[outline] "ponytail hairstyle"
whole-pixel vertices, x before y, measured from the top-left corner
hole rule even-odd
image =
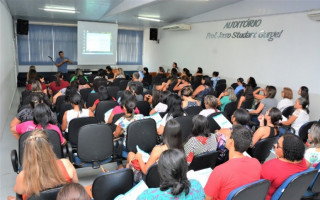
[[[31,93],[30,95],[30,99],[29,103],[31,107],[32,108],[34,109],[37,105],[43,101],[43,100],[39,94],[37,93]]]
[[[280,125],[280,120],[282,119],[282,115],[281,111],[277,108],[276,107],[272,107],[269,111],[269,115],[271,120],[271,122],[275,127],[278,132]]]
[[[309,98],[308,88],[306,86],[302,86],[300,89],[301,93],[301,97],[305,98],[307,101],[307,105],[311,104],[310,103]]]
[[[57,87],[61,86],[60,85],[60,81],[61,83],[60,79],[63,78],[63,75],[60,71],[56,73],[55,78],[56,79],[55,82]]]
[[[244,79],[240,77],[241,78],[236,79],[238,80],[236,81],[240,83],[245,87]]]
[[[184,191],[186,196],[187,195],[189,194],[191,184],[187,178],[188,165],[187,163],[185,154],[181,151],[177,149],[170,149],[165,151],[161,154],[161,155],[158,162],[158,169],[160,177],[160,189],[161,191],[165,191],[171,188],[171,194],[175,196],[180,194]]]
[[[80,112],[82,112],[83,104],[83,102],[80,94],[76,93],[75,93],[71,95],[70,98],[70,103],[74,105],[78,105],[79,107]]]
[[[136,91],[137,93],[138,88],[137,84],[132,82],[129,86],[129,90],[135,97],[136,95]]]
[[[127,113],[129,113],[132,115],[128,118],[131,120],[134,116],[135,112],[134,114],[134,111],[136,107],[136,101],[128,100],[127,100],[124,107],[125,107]]]
[[[302,109],[306,110],[309,115],[308,103],[309,103],[307,99],[302,97],[300,97],[299,99],[298,97],[299,103],[302,107]]]

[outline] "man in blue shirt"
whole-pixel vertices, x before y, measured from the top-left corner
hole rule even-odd
[[[59,51],[59,56],[56,60],[56,65],[58,69],[58,71],[63,72],[61,73],[66,74],[68,73],[68,68],[67,70],[68,63],[72,64],[72,61],[70,60],[66,57],[64,57],[64,55],[63,51]]]

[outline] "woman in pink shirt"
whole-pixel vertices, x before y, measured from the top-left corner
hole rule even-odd
[[[49,107],[45,104],[44,103],[40,103],[34,108],[33,115],[33,121],[27,121],[16,125],[11,127],[11,129],[13,136],[17,139],[19,139],[22,134],[26,132],[31,131],[35,129],[50,129],[55,131],[59,134],[61,142],[62,145],[66,144],[66,141],[61,132],[58,126],[53,124],[54,122],[51,116],[51,111]]]

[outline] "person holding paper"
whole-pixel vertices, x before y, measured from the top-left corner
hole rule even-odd
[[[204,199],[205,195],[203,189],[201,185],[198,181],[193,179],[189,180],[187,178],[188,165],[187,164],[185,154],[181,151],[177,149],[169,149],[162,153],[159,160],[158,164],[158,168],[160,179],[160,188],[151,188],[146,190],[137,198],[138,200],[153,199],[159,199],[161,196],[161,199],[182,199],[187,200],[200,199]]]
[[[181,129],[180,124],[174,119],[170,119],[166,124],[164,129],[163,138],[163,143],[160,145],[155,146],[152,151],[148,160],[144,161],[142,158],[142,154],[138,152],[136,154],[132,152],[128,152],[127,160],[129,164],[128,166],[134,162],[138,161],[142,174],[146,174],[150,166],[151,166],[155,163],[156,163],[162,153],[166,150],[174,148],[178,149],[183,150],[182,138],[181,133]]]

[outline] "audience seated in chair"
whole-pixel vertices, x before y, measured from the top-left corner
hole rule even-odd
[[[212,74],[212,79],[211,77],[212,85],[213,89],[215,89],[216,85],[218,80],[220,80],[219,73],[220,72],[214,71]]]
[[[168,97],[171,93],[170,91],[161,91],[160,93],[160,97],[158,103],[155,105],[152,103],[153,107],[154,108],[150,110],[149,114],[151,115],[157,113],[166,112],[168,107],[167,105],[167,101]],[[154,101],[154,97],[152,97],[152,101],[153,103]]]
[[[61,126],[61,130],[67,132],[68,132],[68,126],[70,121],[75,118],[84,117],[92,117],[94,116],[91,110],[87,109],[83,109],[83,102],[80,94],[76,93],[74,93],[70,98],[70,102],[73,108],[72,110],[69,110],[65,112],[63,118]]]
[[[267,111],[268,110],[273,107],[276,107],[278,103],[276,99],[275,98],[276,92],[276,88],[273,86],[267,86],[265,90],[266,96],[265,94],[265,98],[262,99],[258,107],[254,110],[249,111],[250,114],[258,114],[260,113],[264,115]]]
[[[146,163],[143,161],[141,153],[137,152],[136,154],[132,152],[129,152],[127,159],[128,164],[128,168],[130,166],[135,168],[136,165],[139,166],[140,170],[143,174],[146,174],[148,170],[153,164],[157,162],[161,154],[166,150],[175,148],[178,149],[183,150],[182,138],[181,133],[181,129],[180,124],[174,119],[170,119],[166,124],[163,135],[163,143],[154,147],[147,162]]]
[[[186,175],[188,168],[185,156],[183,152],[177,149],[170,149],[162,153],[159,160],[158,165],[158,169],[160,177],[160,188],[151,188],[146,190],[141,194],[139,195],[138,200],[153,199],[160,197],[164,199],[184,199],[188,200],[195,199],[204,199],[205,195],[202,187],[200,183],[196,180],[188,180]]]
[[[64,186],[59,192],[57,198],[57,200],[88,200],[90,199],[88,194],[87,193],[85,189],[81,184],[77,183],[71,183],[64,185]]]
[[[282,113],[284,109],[290,106],[293,106],[294,104],[292,100],[293,98],[293,93],[291,89],[287,87],[284,87],[281,93],[281,95],[283,99],[278,102],[277,108],[278,108]]]
[[[123,153],[126,154],[126,148],[125,146],[126,142],[127,128],[129,125],[131,123],[138,120],[143,119],[144,116],[141,114],[135,114],[134,109],[135,111],[136,105],[136,101],[134,100],[127,100],[123,108],[125,115],[119,119],[115,122],[116,128],[114,132],[113,133],[114,138],[117,138],[123,135],[124,135],[123,146]],[[122,167],[119,162],[118,164],[120,169]]]
[[[298,96],[299,95],[302,97],[306,99],[307,103],[307,107],[309,107],[310,102],[309,97],[309,92],[308,94],[309,89],[305,86],[301,86],[298,92]]]
[[[181,96],[183,100],[181,105],[182,109],[185,109],[189,107],[195,106],[199,106],[202,104],[197,100],[196,100],[193,98],[192,97],[193,90],[191,86],[186,86],[182,88],[181,92]]]
[[[33,121],[27,121],[16,125],[11,127],[11,129],[13,136],[17,139],[19,139],[20,135],[28,131],[30,131],[36,129],[50,129],[54,130],[59,133],[61,142],[62,145],[66,144],[66,141],[63,136],[58,126],[54,125],[55,122],[56,124],[56,120],[51,117],[51,111],[49,107],[45,104],[44,103],[40,103],[34,108],[33,113]]]
[[[232,87],[228,87],[225,91],[226,92],[222,92],[218,98],[218,104],[220,107],[220,109],[223,113],[225,107],[228,103],[233,102],[237,100],[237,98],[234,92],[234,89]]]
[[[312,125],[308,137],[309,135],[309,139],[311,142],[311,148],[307,149],[304,156],[305,159],[308,167],[316,167],[316,165],[318,165],[320,161],[320,122],[317,122]]]
[[[240,78],[237,79],[237,85],[238,85],[235,89],[235,94],[237,95],[240,91],[245,89],[245,84],[244,79],[240,77]]]
[[[253,147],[259,140],[267,138],[271,138],[277,136],[279,131],[279,122],[282,118],[282,114],[280,110],[278,108],[274,107],[273,107],[269,109],[263,117],[262,113],[258,118],[260,125],[260,126],[256,131],[253,136],[251,147]],[[267,123],[265,125],[265,119]]]
[[[295,129],[295,133],[298,134],[299,132],[300,127],[304,124],[309,121],[309,112],[307,108],[308,102],[305,98],[301,97],[295,101],[294,108],[296,109],[289,119],[287,121],[283,121],[281,122],[282,124],[287,126],[291,125],[291,127]]]
[[[304,145],[302,141],[298,136],[291,134],[286,134],[280,137],[278,141],[275,145],[275,152],[277,158],[270,160],[263,164],[262,167],[261,178],[265,179],[270,181],[271,183],[266,199],[269,200],[273,194],[277,189],[287,178],[296,173],[304,171],[308,168],[305,160],[303,157],[305,150]]]
[[[39,192],[47,189],[56,187],[67,183],[74,182],[78,183],[78,179],[76,171],[72,164],[66,159],[57,159],[54,153],[46,135],[44,131],[39,129],[35,129],[28,137],[25,142],[23,169],[18,175],[15,183],[14,191],[18,194],[23,195],[23,199],[26,199],[34,194],[39,194]],[[11,200],[16,199],[13,197],[7,197]]]
[[[192,125],[193,123],[192,131],[192,135],[184,145],[184,151],[186,155],[188,164],[190,164],[195,156],[202,153],[211,151],[215,151],[217,148],[217,144],[216,137],[211,133],[210,132],[209,127],[209,123],[206,117],[205,117],[201,115],[195,115],[192,119]]]
[[[22,104],[21,104],[22,106],[28,104],[30,100],[30,95],[32,94],[36,94],[40,95],[44,103],[46,103],[51,109],[52,105],[52,104],[48,97],[46,93],[44,93],[42,89],[41,84],[38,80],[34,80],[33,82],[32,80],[31,87],[31,91],[28,95],[24,97],[22,95]]]
[[[204,97],[204,103],[205,109],[200,112],[199,115],[201,115],[207,117],[212,114],[217,112],[221,112],[217,109],[218,105],[218,101],[216,97],[212,95],[208,95]]]
[[[203,76],[201,80],[201,85],[198,86],[194,91],[192,95],[192,97],[202,102],[205,96],[209,94],[211,91],[211,93],[213,92],[212,83],[209,76]]]
[[[67,96],[68,90],[69,90],[73,91],[71,93],[79,92],[78,91],[78,85],[77,81],[75,81],[71,83],[70,86],[69,86],[65,88],[63,88],[53,96],[52,100],[52,104],[55,105],[57,100],[59,96],[65,95]],[[68,100],[66,101],[64,102],[66,102],[70,101]],[[65,98],[70,98],[68,97]],[[59,112],[58,110],[57,112]],[[70,93],[69,94],[70,96]]]
[[[114,107],[111,113],[106,122],[106,123],[111,124],[113,120],[113,117],[118,114],[126,112],[124,110],[125,103],[130,100],[135,101],[136,101],[135,97],[132,93],[128,91],[124,91],[121,96],[120,103],[120,105]],[[134,111],[136,114],[140,114],[140,112],[138,108],[136,107]]]
[[[184,113],[181,107],[182,101],[181,97],[176,94],[170,94],[168,97],[167,101],[168,109],[167,107],[167,112],[164,117],[163,117],[159,127],[158,126],[157,133],[160,135],[162,135],[167,121],[168,121],[171,119],[184,115]]]
[[[250,158],[243,155],[243,152],[247,150],[251,144],[252,138],[252,133],[246,128],[239,125],[234,125],[231,134],[227,135],[226,146],[229,151],[229,161],[214,168],[208,180],[204,189],[206,196],[206,200],[213,199],[225,199],[232,190],[240,186],[259,180],[261,171],[261,166],[258,160],[254,158]]]
[[[99,96],[99,100],[98,98],[94,103],[93,106],[88,108],[88,109],[92,111],[92,112],[96,110],[97,104],[101,101],[106,101],[111,99],[110,95],[109,94],[106,86],[100,86],[98,89]]]
[[[67,87],[68,85],[69,87],[69,82],[64,80],[63,79],[63,74],[61,72],[57,72],[56,76],[55,74],[55,78],[56,80],[55,81],[50,83],[49,88],[49,94],[51,95],[55,94],[62,89]]]
[[[178,79],[176,84],[173,89],[173,92],[175,92],[179,94],[180,94],[180,93],[183,87],[184,88],[185,86],[189,86],[191,85],[190,82],[189,76],[188,78],[186,75],[182,75],[180,79]]]
[[[83,89],[90,88],[89,81],[88,83],[87,79],[83,78],[85,77],[81,75],[81,76],[78,77],[78,82],[79,86],[78,87],[78,91],[82,90]]]

